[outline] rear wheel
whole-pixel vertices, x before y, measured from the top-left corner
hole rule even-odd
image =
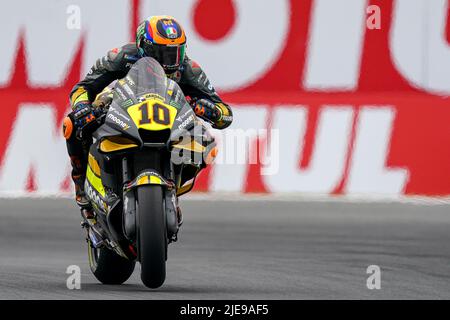
[[[157,185],[145,185],[138,187],[137,191],[138,199],[139,239],[138,247],[141,265],[141,278],[144,285],[150,288],[158,288],[164,283],[166,275],[166,255],[167,245],[166,224],[164,212],[163,191],[161,186]]]
[[[88,243],[89,266],[94,275],[101,283],[105,284],[116,285],[121,284],[128,280],[135,268],[135,261],[131,261],[120,256],[110,249],[104,247],[96,249],[92,247],[90,243]]]

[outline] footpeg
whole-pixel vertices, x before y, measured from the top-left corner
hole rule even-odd
[[[94,248],[98,248],[104,244],[104,241],[100,236],[93,228],[89,228],[88,232],[88,236],[91,243]]]
[[[88,226],[93,226],[97,224],[95,213],[91,210],[85,209],[81,209],[81,215],[83,219],[82,223],[81,221],[81,226],[84,228]]]

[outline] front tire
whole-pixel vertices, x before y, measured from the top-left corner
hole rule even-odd
[[[92,247],[90,243],[88,243],[89,264],[91,271],[94,275],[101,283],[111,285],[118,285],[123,283],[129,279],[135,268],[135,261],[131,261],[120,256],[113,251],[105,247],[99,248],[97,249]]]
[[[164,283],[166,275],[166,253],[167,247],[166,224],[164,212],[163,191],[161,186],[157,185],[146,185],[138,188],[137,192],[138,196],[139,242],[139,254],[141,266],[141,279],[145,286],[152,288],[158,288]]]

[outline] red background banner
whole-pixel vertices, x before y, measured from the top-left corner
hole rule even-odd
[[[387,194],[450,195],[450,105],[448,97],[450,87],[444,87],[450,77],[446,71],[450,61],[450,26],[448,22],[448,1],[437,1],[426,10],[414,10],[426,2],[412,0],[407,10],[405,1],[366,1],[362,13],[349,7],[343,9],[349,16],[335,17],[332,6],[326,12],[326,5],[333,6],[333,1],[305,0],[286,0],[289,21],[275,20],[257,26],[260,32],[286,24],[287,28],[280,42],[267,38],[265,43],[254,43],[252,55],[273,43],[282,43],[268,61],[264,69],[256,71],[250,80],[236,88],[226,85],[233,76],[223,66],[223,74],[214,71],[212,65],[220,65],[230,53],[223,50],[222,55],[203,60],[195,56],[195,39],[203,40],[212,50],[229,40],[241,21],[257,24],[258,7],[254,11],[254,15],[241,14],[243,0],[191,1],[190,22],[181,20],[194,39],[189,49],[194,59],[214,78],[225,85],[217,87],[225,100],[236,108],[238,117],[243,109],[253,106],[265,110],[265,128],[269,130],[279,107],[307,110],[304,135],[293,138],[290,151],[293,155],[300,146],[294,142],[301,138],[303,142],[299,153],[297,169],[290,169],[292,173],[312,170],[317,149],[319,130],[323,121],[322,112],[328,108],[348,110],[349,115],[346,145],[341,166],[334,182],[320,190],[330,194],[367,193],[365,188],[350,187],[349,176],[355,166],[364,168],[364,164],[356,164],[354,157],[355,141],[358,137],[361,109],[370,106],[374,108],[388,106],[393,118],[385,143],[387,147],[384,164],[386,170],[401,168],[405,173],[398,187],[391,191],[385,181]],[[63,147],[50,157],[56,157],[64,162],[64,171],[50,188],[37,175],[52,174],[52,166],[45,168],[25,151],[22,157],[30,157],[25,168],[13,167],[14,157],[8,159],[9,150],[14,144],[13,133],[18,121],[19,109],[25,104],[50,105],[55,114],[54,123],[54,135],[61,136],[59,126],[68,107],[68,94],[73,86],[82,76],[86,67],[94,62],[86,58],[88,43],[83,30],[67,65],[64,79],[55,85],[32,83],[30,73],[37,60],[30,57],[30,34],[27,27],[15,26],[17,32],[12,67],[8,72],[8,79],[0,83],[0,100],[2,104],[2,124],[0,128],[0,191],[13,193],[42,192],[56,193],[71,190],[68,174],[68,160]],[[197,190],[210,191],[265,192],[304,191],[294,185],[296,180],[285,180],[286,185],[292,184],[291,188],[274,188],[275,183],[261,173],[259,163],[246,166],[241,183],[229,184],[219,182],[228,171],[211,167],[199,177]],[[146,10],[156,4],[163,6],[161,1],[132,0],[128,2],[130,10],[126,23],[131,31],[142,17],[153,13]],[[367,29],[366,20],[371,14],[365,11],[369,5],[376,5],[380,10],[380,29]],[[408,18],[410,23],[420,22],[430,34],[408,34],[403,27]],[[9,170],[26,170],[29,177],[24,183],[11,184]],[[359,21],[358,14],[363,17],[359,36],[354,34],[355,29],[344,29],[345,21]],[[356,59],[345,59],[345,49],[342,58],[334,60],[341,48],[356,48],[349,51]],[[438,26],[440,19],[422,15],[433,15],[434,9],[446,22]],[[30,135],[41,128],[37,122],[34,128],[22,128]],[[410,48],[422,48],[420,58],[416,49],[405,55],[402,50]],[[245,59],[239,62],[238,68],[246,69]],[[439,37],[430,33],[438,29],[442,31]],[[373,193],[384,193],[383,185]],[[174,17],[180,9],[173,4]],[[347,34],[338,34],[342,30],[353,30]],[[420,37],[430,41],[413,42]],[[332,37],[337,35],[340,40],[333,43]],[[334,46],[336,52],[323,50]],[[242,121],[251,115],[242,113]],[[98,57],[104,56],[104,51],[96,53]],[[49,55],[57,55],[53,47]],[[128,30],[129,38],[133,38],[132,32]],[[285,158],[286,152],[282,151],[280,156]],[[343,22],[333,26],[333,21]],[[252,33],[247,39],[252,42]],[[337,79],[335,83],[326,79]],[[237,128],[241,120],[236,119]]]

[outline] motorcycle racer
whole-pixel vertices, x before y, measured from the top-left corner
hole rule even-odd
[[[70,94],[70,102],[73,110],[64,121],[63,129],[72,166],[72,178],[75,184],[76,202],[82,209],[88,207],[89,203],[84,191],[85,174],[88,160],[88,150],[93,141],[91,136],[92,130],[91,125],[97,117],[102,103],[95,100],[98,94],[113,81],[124,77],[135,62],[144,57],[152,57],[160,63],[168,77],[178,83],[185,96],[190,97],[191,104],[196,114],[217,129],[225,129],[231,124],[233,117],[231,108],[221,100],[205,73],[200,66],[186,55],[186,36],[182,26],[171,16],[152,16],[143,21],[137,28],[136,41],[111,50],[103,57],[97,60],[83,80],[76,84]]]

